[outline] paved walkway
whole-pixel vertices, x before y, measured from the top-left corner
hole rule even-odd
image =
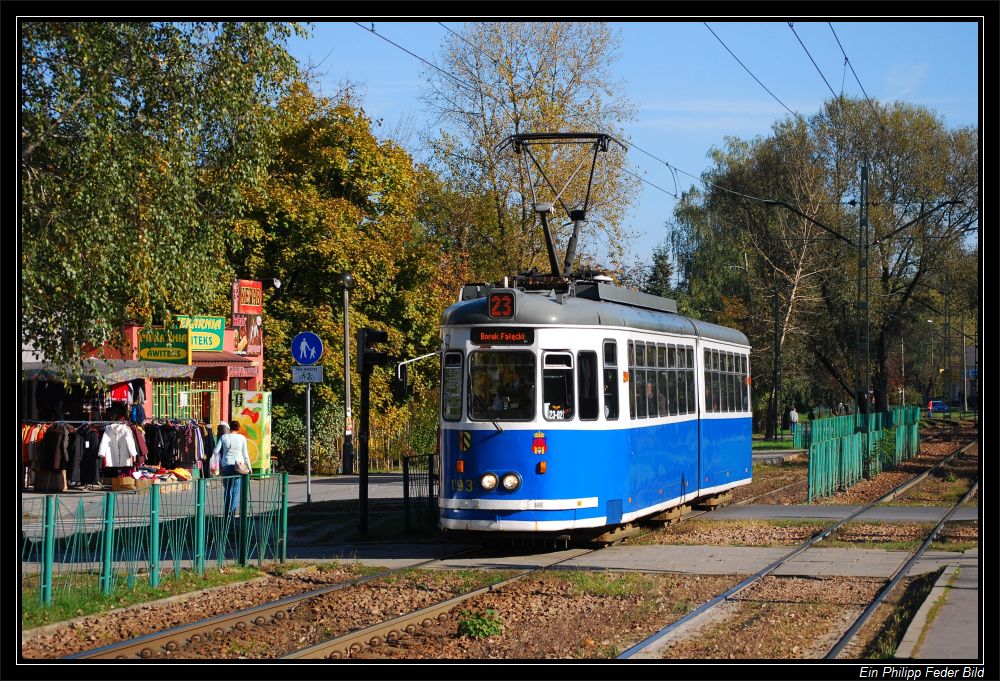
[[[954,660],[976,660],[980,658],[982,649],[982,636],[979,588],[979,557],[968,551],[963,557],[948,562],[949,566],[938,579],[934,587],[908,627],[895,656],[900,659]]]

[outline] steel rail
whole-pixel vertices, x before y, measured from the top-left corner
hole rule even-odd
[[[339,659],[347,657],[368,647],[380,645],[384,642],[396,640],[407,634],[414,634],[419,626],[428,627],[437,622],[445,622],[448,618],[448,612],[458,605],[480,595],[498,590],[539,571],[550,569],[560,564],[602,550],[599,548],[586,550],[542,566],[537,566],[505,580],[473,591],[369,627],[340,636],[287,654],[279,659]]]
[[[182,625],[66,656],[61,659],[148,659],[161,650],[174,651],[183,646],[192,643],[198,643],[206,636],[219,636],[230,630],[243,630],[249,625],[260,625],[284,620],[292,610],[304,601],[353,586],[380,579],[403,570],[422,567],[432,563],[448,560],[479,550],[477,546],[440,559],[432,559],[299,594],[291,595],[272,602]]]
[[[890,580],[826,655],[824,659],[835,659],[867,621],[884,599],[908,573],[912,565],[924,554],[945,524],[949,521],[951,517],[978,489],[979,483],[975,482],[970,489],[952,508],[931,531],[925,541],[907,562],[899,568]]]
[[[961,447],[912,480],[902,484],[885,495],[862,507],[811,537],[787,554],[779,558],[761,570],[705,603],[659,631],[623,652],[617,659],[629,659],[652,646],[684,625],[701,616],[746,588],[759,581],[782,565],[823,539],[852,519],[876,506],[897,496],[898,490],[904,487],[909,489],[917,478],[922,479],[932,471],[943,465],[977,443],[973,442]]]

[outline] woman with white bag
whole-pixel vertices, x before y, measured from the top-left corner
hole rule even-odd
[[[229,432],[220,436],[213,452],[213,458],[218,455],[225,488],[225,511],[227,515],[233,514],[237,511],[239,503],[241,480],[237,475],[248,475],[252,470],[245,436],[239,433],[240,425],[238,421],[230,421],[229,426]]]

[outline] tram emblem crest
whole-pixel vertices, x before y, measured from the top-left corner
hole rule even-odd
[[[545,454],[547,449],[544,432],[535,432],[533,441],[532,450],[534,454],[539,455]]]
[[[471,447],[472,441],[472,437],[470,431],[459,431],[458,436],[458,446],[460,451],[464,452],[468,451]]]

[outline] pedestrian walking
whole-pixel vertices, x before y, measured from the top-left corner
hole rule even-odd
[[[792,435],[794,439],[794,437],[797,426],[799,420],[799,416],[794,406],[792,406],[789,413],[789,419]]]
[[[240,488],[242,481],[240,476],[249,474],[252,470],[246,439],[240,431],[240,423],[234,420],[229,423],[229,433],[221,435],[212,454],[220,454],[221,473],[224,478],[225,496],[225,515],[235,515],[239,506]]]

